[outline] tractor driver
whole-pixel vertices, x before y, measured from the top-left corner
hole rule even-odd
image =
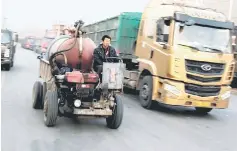
[[[95,49],[93,55],[94,59],[93,57],[94,64],[93,62],[93,67],[94,71],[96,71],[99,75],[101,82],[102,80],[102,76],[103,62],[113,62],[116,60],[114,59],[109,58],[107,60],[106,57],[117,57],[117,55],[115,49],[110,45],[111,39],[111,37],[107,35],[105,35],[102,37],[102,41],[100,45],[96,48]]]

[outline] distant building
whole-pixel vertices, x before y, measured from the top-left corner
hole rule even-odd
[[[60,24],[56,24],[52,26],[54,27],[52,29],[56,31],[57,31],[57,35],[63,34],[62,33],[65,27],[65,25]]]
[[[53,26],[52,24],[52,29],[47,29],[45,32],[45,33],[44,37],[53,38],[58,37],[56,36],[62,35],[65,28],[65,25],[59,24],[54,24]]]

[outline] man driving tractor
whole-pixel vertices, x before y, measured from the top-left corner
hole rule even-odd
[[[102,43],[96,48],[95,49],[93,55],[94,58],[92,59],[94,60],[93,67],[94,71],[96,71],[99,75],[101,81],[102,79],[102,75],[101,75],[103,67],[103,62],[114,62],[115,60],[116,59],[108,58],[106,57],[117,57],[117,55],[115,50],[111,45],[110,47],[111,37],[107,35],[104,35],[102,38]]]

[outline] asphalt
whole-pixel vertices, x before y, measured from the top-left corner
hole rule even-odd
[[[229,109],[214,110],[207,115],[203,116],[196,114],[192,108],[172,107],[162,106],[158,105],[154,110],[148,110],[144,109],[140,106],[137,95],[126,94],[123,96],[124,108],[124,117],[123,122],[120,128],[116,130],[107,129],[105,119],[81,119],[77,121],[67,118],[59,118],[55,127],[49,128],[44,125],[43,120],[43,115],[42,110],[34,110],[32,107],[32,88],[35,81],[38,80],[39,62],[36,58],[37,56],[34,52],[18,47],[15,58],[15,64],[11,71],[1,71],[1,92],[2,96],[1,101],[1,129],[2,133],[1,146],[2,151],[237,151],[237,94],[232,94]]]

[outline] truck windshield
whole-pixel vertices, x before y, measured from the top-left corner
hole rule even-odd
[[[207,27],[195,25],[189,26],[179,26],[182,24],[178,22],[176,22],[175,29],[175,37],[174,44],[177,45],[181,45],[191,47],[196,49],[200,51],[205,51],[217,53],[231,53],[230,32],[228,29],[222,29]]]
[[[11,38],[10,34],[5,32],[1,32],[1,42],[2,44],[6,44],[11,42]]]

